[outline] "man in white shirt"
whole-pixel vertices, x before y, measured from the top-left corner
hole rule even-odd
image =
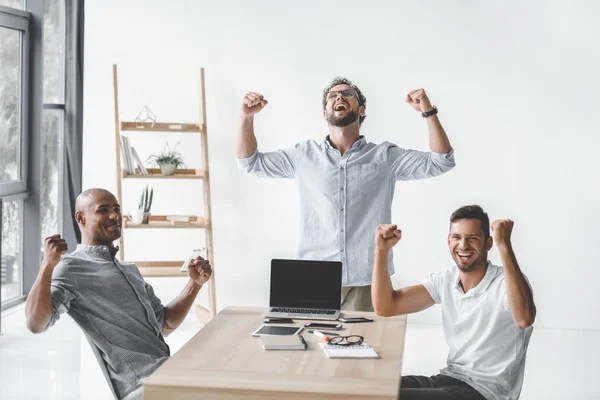
[[[522,387],[527,346],[532,332],[536,311],[532,291],[517,262],[510,240],[513,224],[512,220],[496,220],[491,225],[492,238],[488,216],[480,206],[472,205],[459,208],[451,215],[448,245],[456,266],[442,272],[430,274],[421,284],[394,290],[387,269],[387,253],[401,238],[401,232],[395,224],[379,225],[375,237],[376,245],[372,284],[372,297],[376,314],[383,316],[402,315],[421,311],[437,303],[442,305],[442,316],[444,332],[449,351],[447,365],[437,376],[402,376],[400,399],[488,399],[499,400],[518,399]],[[496,266],[487,260],[487,254],[495,242],[500,254],[503,267]]]

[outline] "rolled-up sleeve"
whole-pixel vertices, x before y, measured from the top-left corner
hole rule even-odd
[[[247,158],[237,159],[238,168],[244,172],[253,174],[260,177],[275,178],[293,178],[295,174],[297,151],[296,147],[291,149],[280,150],[263,153],[256,151]]]
[[[59,320],[61,315],[69,310],[72,302],[76,300],[78,296],[79,290],[77,283],[72,274],[67,264],[63,262],[60,262],[53,271],[51,283],[51,292],[52,314],[50,319],[45,329],[46,330],[55,324]]]
[[[145,286],[146,292],[150,300],[151,305],[154,311],[158,325],[162,328],[164,326],[165,316],[165,308],[161,301],[155,294],[152,286],[145,281]]]
[[[438,176],[450,170],[455,166],[454,153],[453,149],[447,153],[425,152],[414,150],[400,148],[390,143],[387,152],[388,165],[396,180],[412,180],[421,179]]]

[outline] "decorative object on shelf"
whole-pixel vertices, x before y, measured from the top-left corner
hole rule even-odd
[[[172,149],[170,149],[167,142],[164,150],[157,155],[153,154],[148,159],[148,161],[155,165],[159,167],[164,175],[173,175],[176,169],[181,167],[185,167],[181,153],[177,150],[178,142],[176,146]]]
[[[150,215],[150,211],[153,199],[153,188],[146,185],[142,191],[140,199],[138,205],[138,209],[131,213],[131,219],[133,224],[147,224]]]
[[[143,123],[149,122],[153,125],[150,126],[153,127],[156,122],[156,115],[146,106],[145,105],[141,111],[140,111],[135,119],[136,124],[138,122],[140,126],[143,126]]]

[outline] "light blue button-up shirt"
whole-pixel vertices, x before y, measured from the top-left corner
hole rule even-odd
[[[261,177],[295,179],[300,197],[300,215],[298,259],[339,261],[343,262],[343,286],[363,286],[371,284],[374,255],[374,236],[377,225],[391,222],[391,206],[395,189],[395,181],[421,179],[440,175],[454,167],[453,150],[446,154],[402,149],[389,142],[380,144],[368,143],[363,136],[343,155],[330,144],[328,137],[321,142],[311,140],[298,143],[294,148],[263,153],[257,151],[247,158],[237,160],[240,169]],[[390,275],[394,274],[393,257],[390,251],[388,261]]]

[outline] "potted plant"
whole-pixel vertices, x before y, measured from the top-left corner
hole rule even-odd
[[[181,153],[177,150],[178,142],[174,149],[170,149],[167,142],[164,150],[160,153],[151,155],[148,159],[152,164],[158,166],[164,175],[173,175],[176,169],[185,166],[182,157]]]
[[[147,224],[150,215],[150,211],[152,203],[153,197],[153,188],[146,185],[142,191],[140,199],[138,205],[138,209],[131,213],[131,217],[132,223],[137,224]]]

